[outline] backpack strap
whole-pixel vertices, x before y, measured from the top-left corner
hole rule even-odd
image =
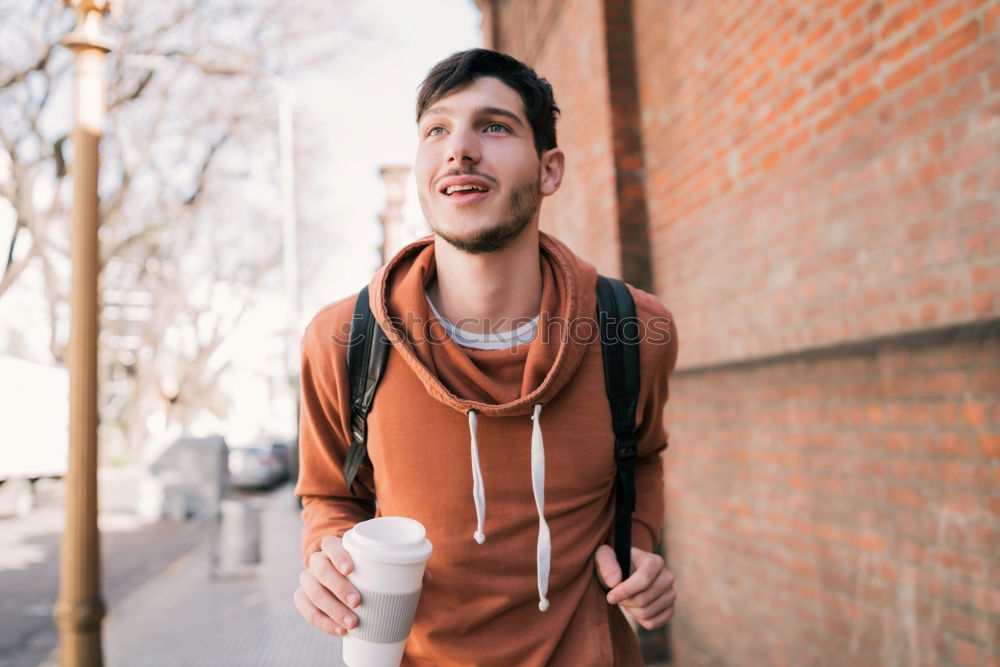
[[[356,301],[347,358],[352,407],[350,424],[352,436],[345,461],[343,471],[348,488],[354,494],[353,484],[359,468],[367,458],[367,417],[372,405],[375,393],[385,367],[391,345],[383,330],[377,323],[370,309],[367,284],[359,293]]]
[[[636,504],[634,465],[637,453],[636,425],[635,421],[640,385],[639,362],[639,331],[633,298],[624,282],[599,275],[597,286],[597,299],[607,395],[611,406],[615,445],[616,474],[614,536],[616,557],[621,568],[623,581],[631,574],[631,516]],[[635,324],[635,328],[628,326],[630,322]]]

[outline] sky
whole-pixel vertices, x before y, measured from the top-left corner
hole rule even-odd
[[[302,319],[306,321],[322,305],[360,289],[379,265],[377,247],[381,240],[378,213],[384,208],[385,192],[378,172],[381,165],[412,164],[416,146],[414,110],[417,87],[430,68],[438,61],[459,50],[482,45],[479,11],[471,0],[367,0],[359,20],[368,20],[377,43],[346,57],[334,70],[299,82],[300,114],[319,114],[332,133],[328,140],[331,207],[335,217],[329,221],[330,229],[344,242],[322,267],[321,280],[303,286]],[[413,196],[408,196],[407,217],[420,216],[419,208]]]

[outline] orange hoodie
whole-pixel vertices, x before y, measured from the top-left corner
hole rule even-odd
[[[598,546],[611,542],[615,482],[614,439],[596,322],[596,269],[555,238],[540,232],[542,303],[535,340],[503,351],[462,347],[448,337],[426,301],[424,290],[435,274],[433,235],[406,246],[374,276],[369,286],[371,310],[393,344],[368,420],[368,451],[373,466],[361,466],[352,496],[345,484],[341,468],[350,442],[350,393],[346,357],[355,296],[324,306],[308,325],[303,340],[299,494],[303,499],[303,560],[305,564],[327,534],[340,536],[354,524],[377,515],[403,515],[421,521],[434,548],[403,664],[444,666],[585,665],[642,665],[636,640],[619,607],[608,605],[592,561]],[[663,518],[662,451],[667,445],[662,412],[679,347],[671,313],[651,294],[630,286],[644,335],[640,346],[641,392],[637,412],[636,510],[633,515],[633,547],[652,550]]]

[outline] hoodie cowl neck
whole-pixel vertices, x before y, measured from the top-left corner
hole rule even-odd
[[[586,350],[587,336],[569,335],[573,332],[597,331],[580,318],[596,319],[596,269],[578,257],[556,238],[539,232],[542,295],[537,334],[533,341],[507,350],[474,350],[462,347],[449,338],[431,310],[424,291],[436,273],[434,235],[426,236],[403,248],[374,275],[369,287],[370,308],[398,352],[434,399],[464,413],[472,408],[484,416],[530,415],[535,404],[549,402],[576,372]],[[510,368],[522,368],[520,389],[511,383]]]

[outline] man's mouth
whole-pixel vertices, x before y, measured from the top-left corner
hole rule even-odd
[[[438,183],[438,190],[441,195],[449,198],[452,203],[467,203],[480,200],[488,196],[491,192],[490,184],[485,178],[473,175],[451,176]]]
[[[481,186],[470,184],[466,184],[464,185],[451,185],[446,188],[444,192],[446,195],[450,196],[456,193],[463,195],[470,192],[488,192],[488,188]]]

